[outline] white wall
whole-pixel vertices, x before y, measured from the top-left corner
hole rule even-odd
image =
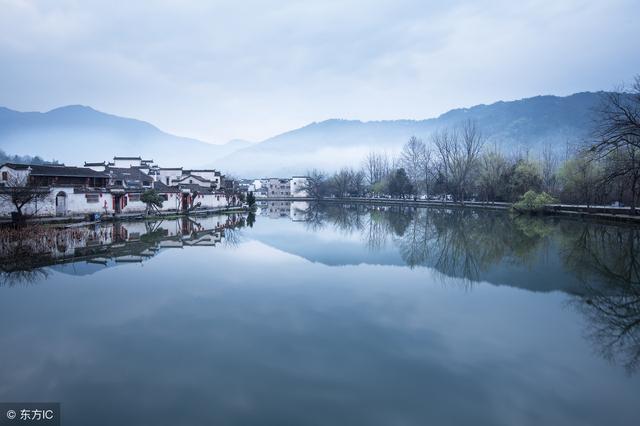
[[[114,157],[114,167],[119,168],[138,167],[142,164],[141,160],[137,159],[115,159]]]
[[[158,172],[158,181],[159,181],[169,186],[173,185],[172,181],[181,177],[182,175],[182,171],[181,169],[169,170],[165,170],[159,169]],[[167,178],[169,179],[167,182]]]
[[[290,188],[291,196],[296,197],[307,197],[308,193],[306,189],[305,190],[308,180],[306,177],[293,177],[290,182]]]

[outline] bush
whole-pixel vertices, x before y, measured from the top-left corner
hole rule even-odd
[[[514,209],[521,211],[535,212],[542,211],[546,205],[557,203],[557,200],[550,195],[545,192],[538,193],[532,190],[528,190],[520,199],[520,200],[513,205]]]

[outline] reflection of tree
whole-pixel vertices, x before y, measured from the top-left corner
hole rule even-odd
[[[47,270],[43,268],[33,268],[35,269],[27,270],[0,271],[0,286],[6,286],[10,287],[22,285],[26,286],[29,285],[34,284],[42,280],[47,278],[49,274]]]
[[[487,212],[481,214],[467,209],[421,209],[415,216],[407,230],[397,241],[401,256],[409,266],[431,266],[447,275],[460,277],[473,281],[479,280],[481,275],[491,266],[505,259],[519,262],[528,260],[538,248],[543,237],[537,234],[531,235],[526,234],[506,215]]]
[[[630,373],[635,372],[640,364],[640,257],[638,251],[640,240],[640,230],[624,227],[581,223],[566,227],[562,233],[563,257],[564,263],[583,281],[585,289],[584,294],[576,297],[573,302],[588,320],[587,332],[589,339],[593,341],[597,351],[607,359],[622,363]]]
[[[381,250],[390,238],[397,245],[401,256],[409,267],[430,266],[448,275],[475,281],[492,265],[505,259],[514,262],[523,262],[529,260],[550,233],[549,223],[538,218],[516,220],[502,213],[488,212],[479,213],[469,209],[417,209],[412,207],[390,206],[339,205],[331,203],[311,205],[307,217],[313,218],[312,229],[318,229],[329,222],[338,230],[347,233],[359,232],[370,250]]]

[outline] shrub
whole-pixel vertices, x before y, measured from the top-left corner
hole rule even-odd
[[[520,198],[521,199],[512,206],[518,211],[522,211],[535,212],[542,211],[546,205],[557,203],[557,200],[550,195],[545,192],[538,193],[532,190],[529,190]]]

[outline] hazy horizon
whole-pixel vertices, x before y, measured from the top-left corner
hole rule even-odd
[[[86,105],[102,112],[146,121],[169,133],[219,144],[232,139],[260,141],[289,130],[331,118],[367,121],[432,118],[452,109],[548,94],[562,96],[578,92],[608,90],[631,80],[640,68],[640,56],[629,50],[629,41],[639,39],[640,31],[633,18],[634,2],[621,0],[604,3],[575,0],[566,2],[532,1],[514,3],[505,1],[423,3],[415,0],[366,2],[359,0],[302,4],[289,0],[266,4],[256,1],[233,4],[200,1],[118,4],[94,1],[42,3],[27,1],[1,0],[0,60],[7,65],[0,70],[0,105],[19,111],[44,111],[67,105]]]

